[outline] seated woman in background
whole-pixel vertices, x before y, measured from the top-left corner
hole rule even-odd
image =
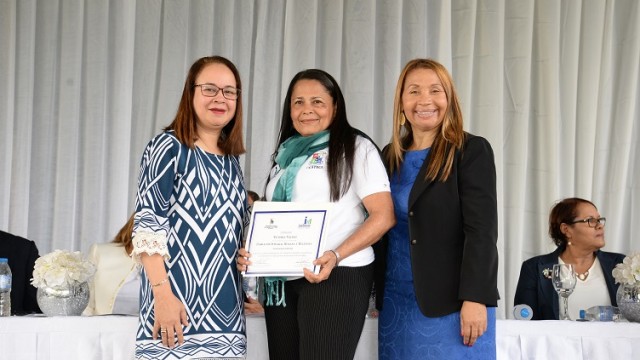
[[[617,306],[616,297],[617,286],[612,275],[613,268],[625,258],[623,254],[606,252],[599,250],[605,246],[604,228],[606,219],[600,215],[595,205],[590,201],[578,198],[568,198],[559,202],[552,208],[549,218],[549,234],[558,248],[548,255],[537,256],[525,261],[522,266],[513,304],[527,304],[533,309],[533,320],[551,320],[559,318],[559,298],[552,284],[551,277],[554,263],[573,263],[577,278],[575,290],[568,299],[569,316],[573,319],[578,319],[580,309],[587,309],[592,306],[607,305]]]
[[[33,273],[35,262],[39,257],[38,249],[34,241],[2,231],[0,231],[0,258],[7,258],[12,272],[12,289],[10,295],[12,315],[22,315],[34,313],[42,313],[37,303],[36,288],[30,283]]]
[[[90,301],[83,315],[125,314],[138,315],[139,309],[140,275],[130,254],[133,248],[132,241],[133,214],[111,242],[107,243],[93,244],[89,251],[89,260],[96,265],[96,271],[93,281],[90,286]]]

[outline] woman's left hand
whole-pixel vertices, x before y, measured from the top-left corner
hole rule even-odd
[[[480,303],[469,301],[464,301],[460,313],[461,333],[464,345],[473,346],[479,337],[482,336],[487,329],[487,310],[485,305]]]
[[[310,270],[306,268],[304,270],[304,277],[311,283],[318,283],[328,279],[332,271],[337,265],[337,257],[333,252],[329,251],[325,251],[322,256],[316,259],[313,263],[315,265],[320,265],[320,272],[316,275]]]

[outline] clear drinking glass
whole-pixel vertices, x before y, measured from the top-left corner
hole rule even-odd
[[[574,290],[576,283],[576,274],[572,264],[555,264],[553,267],[552,281],[555,289],[559,296],[563,298],[559,319],[562,320],[571,320],[571,319],[568,313],[568,298]]]

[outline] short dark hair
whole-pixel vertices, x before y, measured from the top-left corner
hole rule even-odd
[[[558,247],[565,248],[568,241],[565,234],[561,230],[561,224],[563,223],[570,224],[577,216],[577,209],[579,205],[584,203],[589,204],[596,208],[595,204],[588,200],[574,197],[575,198],[566,198],[558,202],[552,207],[549,217],[549,234],[553,241]]]

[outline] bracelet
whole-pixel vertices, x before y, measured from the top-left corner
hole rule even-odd
[[[166,278],[161,281],[157,283],[153,284],[151,284],[151,287],[157,287],[162,285],[166,283],[170,279]]]
[[[336,264],[337,266],[341,259],[341,258],[340,254],[335,250],[328,250],[331,252],[335,255],[336,259]]]

